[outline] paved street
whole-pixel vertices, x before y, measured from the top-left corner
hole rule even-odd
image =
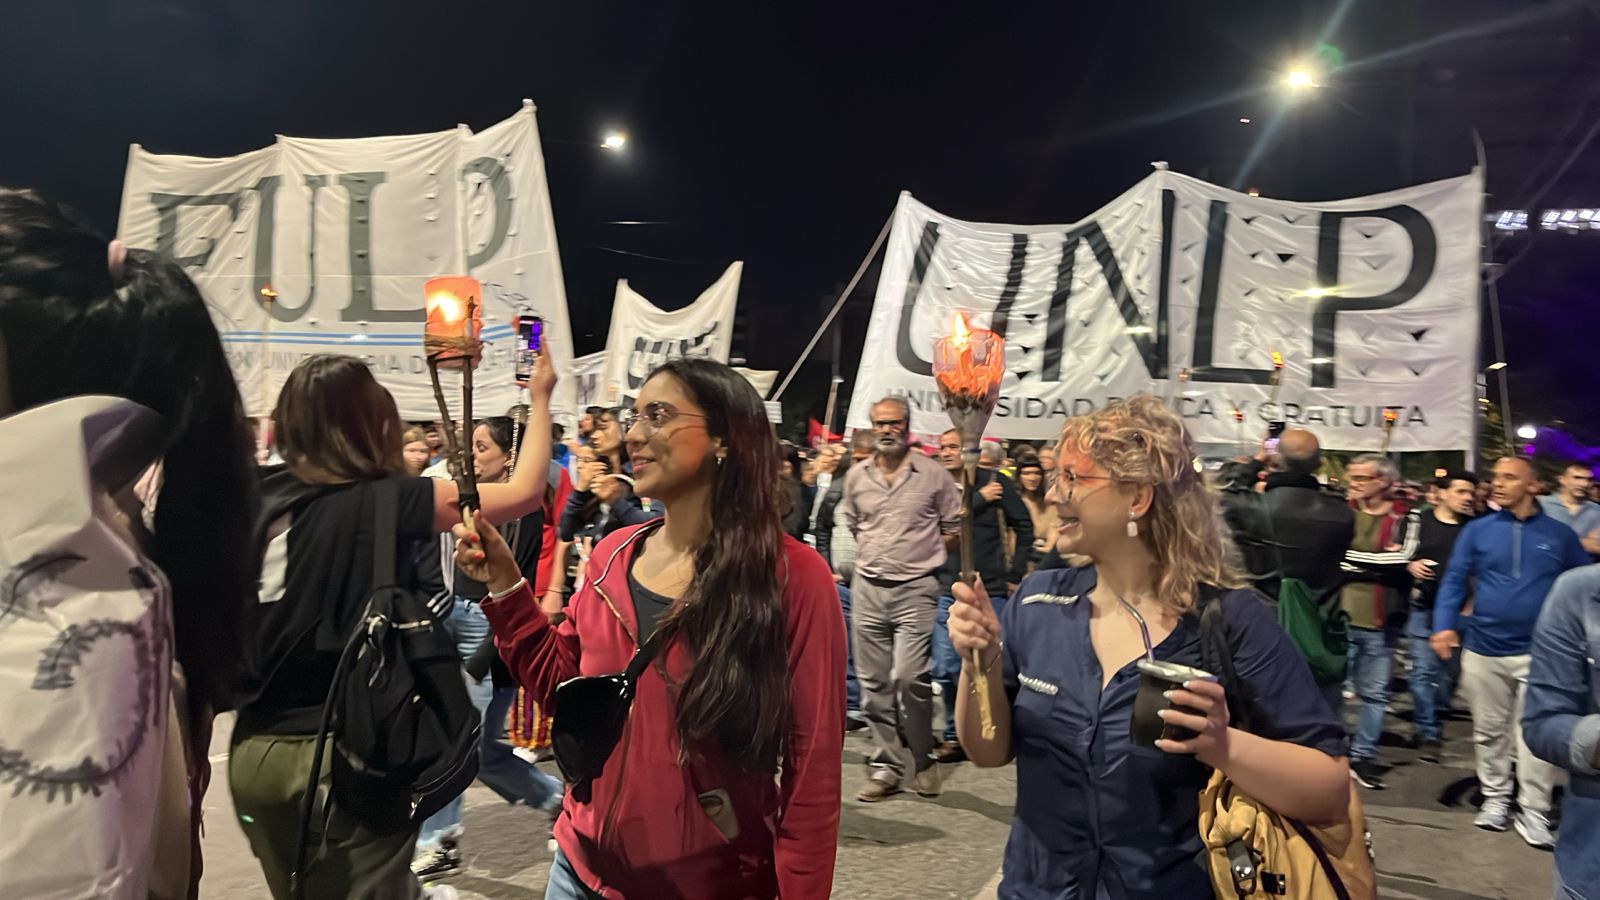
[[[1401,718],[1391,718],[1383,758],[1394,765],[1387,792],[1362,791],[1379,856],[1381,897],[1403,900],[1474,900],[1480,898],[1543,900],[1551,895],[1550,854],[1528,848],[1514,833],[1492,834],[1471,827],[1474,794],[1469,725],[1465,720],[1449,723],[1450,751],[1443,766],[1415,762],[1413,753],[1398,746],[1410,727],[1403,720],[1406,695],[1395,701]],[[871,806],[844,799],[834,896],[844,898],[951,898],[955,900],[992,897],[1015,791],[1013,769],[983,770],[966,764],[945,767],[945,794],[934,801],[903,795]],[[449,880],[466,899],[541,900],[551,855],[541,815],[521,807],[509,807],[485,788],[476,785],[467,793],[465,852],[468,870]],[[204,898],[254,898],[266,896],[258,870],[233,815],[226,782],[227,722],[222,722],[212,752],[215,775],[208,801]],[[858,789],[869,744],[861,731],[847,736],[843,790],[847,798]]]

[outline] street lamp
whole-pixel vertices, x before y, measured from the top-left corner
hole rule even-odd
[[[1517,430],[1517,435],[1520,439],[1530,441],[1536,439],[1538,435],[1538,431],[1536,427],[1530,424],[1523,424]]]
[[[607,150],[615,152],[621,150],[626,146],[628,139],[625,133],[618,131],[610,131],[604,137],[602,143],[602,147]]]
[[[1283,79],[1284,86],[1296,93],[1304,93],[1320,86],[1317,81],[1314,72],[1309,68],[1303,65],[1296,65],[1287,71]]]
[[[1498,371],[1507,367],[1507,363],[1503,361],[1497,361],[1486,367],[1486,371]]]

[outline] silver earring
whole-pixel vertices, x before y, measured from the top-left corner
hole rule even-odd
[[[717,466],[720,468],[724,461],[724,457],[720,456],[715,457]]]
[[[1133,538],[1139,536],[1139,530],[1136,518],[1130,508],[1128,516],[1127,527],[1126,532],[1128,537]]]

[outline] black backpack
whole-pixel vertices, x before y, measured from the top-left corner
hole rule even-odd
[[[296,883],[306,868],[307,843],[325,752],[331,747],[332,803],[374,831],[392,833],[412,829],[464,791],[477,775],[481,720],[467,693],[457,649],[423,596],[396,583],[398,483],[387,480],[373,484],[375,510],[374,591],[344,646],[322,714],[302,814],[301,838],[295,869]]]

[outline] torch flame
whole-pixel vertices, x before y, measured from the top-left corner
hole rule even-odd
[[[466,316],[460,298],[451,293],[439,292],[429,296],[427,300],[427,308],[430,315],[436,312],[449,324],[454,324],[462,320]]]
[[[1383,412],[1383,418],[1386,426],[1391,426],[1397,421],[1398,415],[1397,411],[1391,408],[1386,408]]]
[[[1284,365],[1284,361],[1282,355],[1277,351],[1272,351],[1271,358],[1274,369],[1281,369]]]
[[[936,382],[944,392],[971,399],[990,398],[983,401],[992,406],[1004,371],[1003,341],[991,331],[970,328],[963,312],[957,311],[953,317],[950,336],[936,342],[934,368]]]
[[[951,336],[952,343],[957,347],[965,347],[970,340],[971,333],[964,312],[958,310],[954,313],[952,321]]]

